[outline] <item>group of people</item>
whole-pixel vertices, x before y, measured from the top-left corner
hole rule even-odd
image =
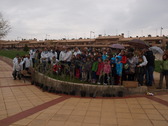
[[[38,64],[42,64],[44,72],[48,70],[46,67],[51,64],[53,69],[54,74],[60,74],[64,71],[66,71],[66,74],[86,82],[98,84],[111,85],[122,85],[123,81],[138,81],[139,85],[143,85],[152,86],[154,79],[153,75],[155,64],[155,57],[151,51],[147,49],[140,50],[138,51],[131,48],[126,50],[112,50],[109,48],[98,48],[100,49],[92,48],[83,48],[79,49],[78,47],[74,48],[68,48],[64,46],[63,47],[51,48],[38,49],[32,48],[27,56],[20,58],[18,56],[14,58],[13,62],[14,64],[14,73],[17,73],[17,71],[24,69],[28,70],[29,67],[34,67]],[[166,64],[168,59],[167,53],[163,57],[166,62],[163,62],[163,67],[161,68],[168,70]],[[168,73],[164,72],[162,76],[166,75],[166,79]],[[162,81],[160,81],[160,89],[162,86]],[[16,79],[16,76],[13,77]],[[15,75],[17,74],[12,74]]]

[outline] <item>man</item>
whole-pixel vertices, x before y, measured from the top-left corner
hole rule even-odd
[[[49,54],[47,50],[47,48],[45,48],[43,52],[42,50],[41,57],[41,61],[43,65],[43,67],[44,73],[46,70],[46,66],[48,61],[49,55],[47,54]]]
[[[67,51],[66,47],[64,46],[62,50],[59,55],[59,61],[64,62],[65,60],[65,58]]]
[[[51,65],[52,64],[55,62],[56,62],[58,56],[56,51],[54,50],[52,50],[48,52],[50,61],[51,61]]]
[[[31,65],[31,62],[29,54],[28,56],[27,54],[24,60],[25,64],[25,70],[27,70],[28,71]]]
[[[19,63],[18,62],[19,54],[17,54],[15,58],[13,60],[13,74],[15,70],[15,67],[14,69],[15,64]]]
[[[31,65],[32,66],[34,67],[35,61],[35,53],[36,51],[34,46],[29,52],[30,57]]]
[[[66,54],[64,58],[64,61],[70,66],[71,63],[72,53],[70,49],[71,48],[68,48]]]
[[[21,62],[21,58],[18,58],[17,62],[15,62],[13,66],[13,70],[14,70],[12,74],[15,81],[16,79],[17,76],[20,81],[21,77],[21,72],[20,74],[21,68],[21,64],[22,66]]]
[[[74,54],[72,54],[76,56],[75,57],[79,54],[81,54],[81,52],[77,46],[74,51]]]
[[[145,55],[148,62],[146,67],[147,71],[146,76],[146,85],[148,86],[152,86],[154,80],[153,75],[154,70],[155,66],[155,55],[154,57],[153,52],[148,49],[145,49],[144,52],[145,52],[144,55]]]
[[[15,58],[13,60],[13,65],[18,62],[19,54],[17,54]]]

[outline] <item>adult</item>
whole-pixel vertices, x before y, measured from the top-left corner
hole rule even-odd
[[[75,49],[73,55],[78,56],[76,55],[81,54],[81,52],[78,47],[75,47]]]
[[[30,48],[29,54],[30,56],[31,66],[35,67],[34,66],[35,62],[35,56],[36,50],[34,46],[31,50]]]
[[[50,50],[49,53],[49,58],[51,62],[52,65],[56,60],[58,56],[56,51],[54,50]]]
[[[47,48],[44,48],[44,51],[42,51],[41,56],[41,61],[43,65],[43,71],[45,72],[46,71],[46,67],[48,60],[49,57]]]
[[[28,71],[31,65],[31,60],[29,55],[26,55],[25,59],[24,57],[25,69]]]
[[[154,57],[153,52],[148,49],[143,50],[146,52],[144,54],[148,62],[146,66],[146,85],[148,86],[152,86],[154,78],[153,79],[153,74],[155,66],[155,55]]]
[[[135,70],[136,74],[136,75],[139,85],[142,85],[140,86],[144,85],[144,76],[146,72],[146,66],[148,62],[143,52],[141,50],[138,55],[138,62],[136,68],[136,72]]]
[[[134,81],[135,79],[135,68],[137,63],[137,59],[132,52],[129,52],[127,56],[128,70],[127,72],[128,76],[128,80],[130,81]]]
[[[168,54],[164,54],[162,58],[163,59],[160,66],[161,69],[160,76],[159,86],[158,89],[161,89],[163,84],[163,79],[165,75],[166,85],[166,89],[168,89]]]
[[[17,54],[15,58],[13,60],[13,65],[18,62],[19,54]]]
[[[64,58],[64,60],[70,67],[72,56],[72,52],[69,47],[68,49],[67,47],[67,51]]]
[[[59,61],[64,62],[65,56],[66,56],[67,48],[64,46],[62,49],[62,50],[59,55]]]

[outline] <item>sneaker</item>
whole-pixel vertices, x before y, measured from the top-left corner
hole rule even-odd
[[[107,85],[107,83],[104,83],[104,85]]]
[[[98,85],[100,85],[100,82],[97,82]]]

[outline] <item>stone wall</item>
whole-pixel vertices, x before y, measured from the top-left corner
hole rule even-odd
[[[147,92],[147,88],[146,86],[142,86],[135,88],[125,88],[124,86],[110,85],[111,86],[105,85],[95,85],[89,84],[75,83],[63,81],[57,80],[44,75],[43,74],[36,71],[35,70],[32,74],[32,81],[35,85],[40,87],[42,90],[51,92],[67,94],[83,96],[89,96],[94,97],[101,96],[105,97],[118,96],[122,96],[122,95],[126,96],[136,94],[143,94]],[[10,59],[6,57],[0,56],[0,60],[1,60],[7,63],[12,66],[12,59]]]
[[[13,60],[7,57],[1,56],[0,55],[0,60],[1,60],[5,62],[11,66],[13,65]]]
[[[33,76],[33,81],[36,85],[41,87],[44,90],[51,92],[62,93],[67,94],[71,94],[75,93],[75,95],[79,95],[82,96],[82,93],[86,95],[84,96],[102,96],[104,97],[119,96],[123,95],[126,96],[134,94],[143,94],[147,92],[147,87],[145,86],[143,86],[135,88],[125,88],[124,86],[112,85],[97,85],[77,83],[62,81],[51,78],[40,73],[36,71],[35,72]]]

